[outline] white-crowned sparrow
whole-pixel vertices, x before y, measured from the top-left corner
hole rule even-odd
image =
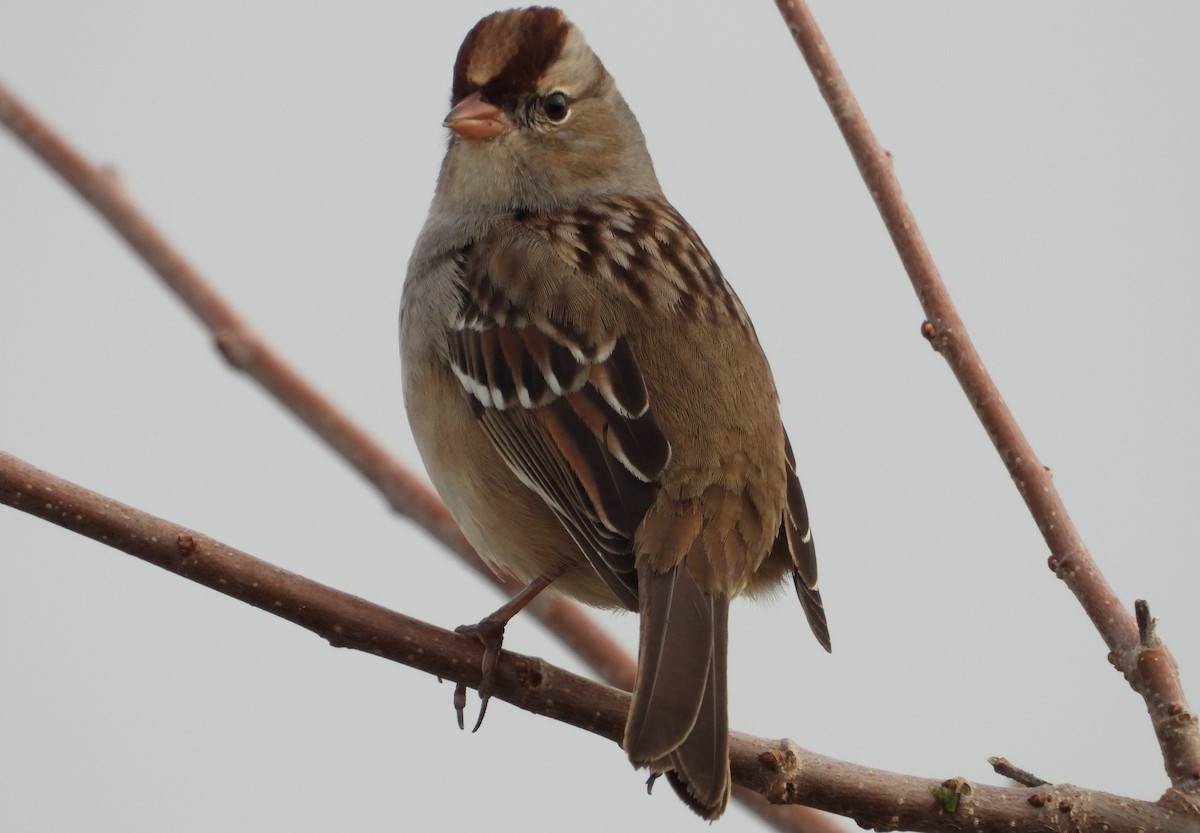
[[[776,387],[752,325],[702,241],[662,194],[637,121],[581,32],[554,8],[531,8],[490,14],[467,34],[454,66],[449,142],[429,215],[409,263],[400,314],[405,400],[412,429],[432,481],[482,557],[540,588],[547,583],[589,604],[640,611],[641,633],[637,678],[623,745],[633,763],[664,773],[686,803],[709,820],[720,815],[730,794],[726,689],[727,613],[731,596],[764,592],[791,575],[811,628],[823,646],[830,647],[806,508],[780,415]]]

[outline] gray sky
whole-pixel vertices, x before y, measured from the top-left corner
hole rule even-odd
[[[985,758],[1001,754],[1049,779],[1153,799],[1167,786],[1143,704],[1106,663],[1104,646],[1068,592],[1045,568],[1046,548],[948,370],[919,335],[922,314],[848,154],[772,3],[580,2],[567,6],[639,115],[668,196],[700,232],[749,309],[775,370],[813,519],[835,652],[827,657],[810,637],[795,599],[734,605],[731,640],[731,724],[879,768],[997,783]],[[1121,598],[1147,598],[1200,706],[1200,575],[1193,529],[1199,501],[1200,310],[1200,7],[1193,3],[815,4],[814,10],[881,140],[891,150],[906,193],[977,345]],[[308,632],[17,512],[0,508],[0,830],[458,830],[484,822],[495,833],[562,826],[701,829],[664,786],[650,799],[617,746],[497,702],[476,736],[454,728],[450,687],[406,668],[327,646]],[[482,3],[96,3],[8,0],[0,8],[0,76],[95,160],[115,163],[143,207],[268,340],[405,461],[420,468],[402,413],[395,317],[406,260],[433,191],[453,59],[464,32],[493,5]],[[258,389],[226,369],[193,319],[89,212],[5,134],[0,149],[0,447],[58,474],[324,582],[445,627],[476,620],[501,601],[493,590],[435,548]],[[579,669],[531,619],[509,628],[510,648]],[[635,617],[596,613],[633,650]],[[722,829],[756,829],[757,822],[735,808]]]

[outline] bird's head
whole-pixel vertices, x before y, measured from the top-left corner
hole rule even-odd
[[[651,196],[660,191],[639,125],[598,57],[592,52],[579,29],[557,8],[533,7],[493,13],[479,21],[466,37],[455,61],[450,111],[443,123],[452,132],[438,192],[461,205],[503,210],[540,210],[568,206],[587,199],[612,194]]]

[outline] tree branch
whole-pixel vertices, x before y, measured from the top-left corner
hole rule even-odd
[[[1071,589],[1109,648],[1109,658],[1146,703],[1173,789],[1195,796],[1200,795],[1200,721],[1188,705],[1173,656],[1160,640],[1142,641],[1133,615],[1125,608],[1091,556],[1054,485],[1049,469],[1040,463],[979,356],[952,301],[904,197],[892,166],[891,155],[879,144],[804,0],[775,0],[778,7],[844,137],[909,276],[925,314],[922,333],[948,363],[994,445],[1050,549],[1049,566]]]
[[[261,561],[195,531],[186,529],[48,474],[8,454],[0,452],[0,502],[96,540],[313,631],[334,646],[356,649],[473,687],[479,684],[483,648],[474,640],[394,612]],[[1065,785],[1010,788],[977,785],[958,778],[939,781],[866,768],[798,748],[789,741],[776,742],[736,733],[731,736],[731,769],[735,782],[775,803],[802,804],[850,817],[860,825],[878,830],[957,831],[967,828],[985,833],[1043,833],[1048,830],[1095,833],[1195,832],[1195,807],[1139,801]],[[584,729],[620,744],[630,695],[562,670],[541,660],[504,651],[498,664],[495,696],[528,711]]]

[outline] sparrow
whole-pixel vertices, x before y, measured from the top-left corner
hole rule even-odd
[[[469,631],[486,643],[483,703],[505,621],[547,585],[590,605],[639,612],[640,638],[636,680],[622,746],[634,765],[665,776],[686,805],[707,820],[721,816],[730,792],[726,685],[728,604],[734,596],[764,594],[790,578],[817,642],[830,648],[808,515],[771,370],[745,310],[698,235],[663,195],[638,122],[581,31],[556,8],[534,7],[489,14],[468,32],[454,64],[448,143],[430,210],[409,262],[400,313],[404,398],[415,441],[432,481],[471,543],[493,567],[530,583],[525,592]]]

